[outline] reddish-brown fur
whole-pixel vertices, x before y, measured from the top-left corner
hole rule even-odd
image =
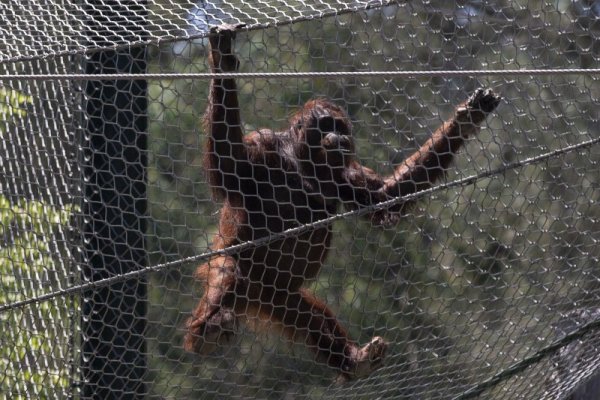
[[[324,98],[311,100],[290,118],[290,127],[281,133],[264,129],[244,136],[240,116],[235,79],[213,79],[204,124],[207,135],[204,164],[214,196],[223,202],[218,233],[214,240],[213,249],[221,249],[326,218],[336,213],[341,202],[348,210],[369,205],[427,188],[443,174],[466,137],[475,134],[488,113],[494,110],[500,99],[494,92],[480,90],[457,109],[453,117],[442,125],[422,147],[395,169],[389,177],[382,177],[359,163],[355,158],[349,118],[344,110]],[[349,378],[366,375],[380,365],[387,347],[384,341],[377,337],[363,348],[351,341],[331,310],[302,286],[306,279],[314,278],[325,260],[332,238],[331,225],[311,230],[296,237],[277,240],[269,244],[231,256],[218,256],[198,268],[196,278],[204,282],[204,294],[187,323],[188,332],[184,342],[186,350],[207,353],[230,340],[240,319],[254,326],[267,324],[294,341],[304,343],[316,353],[316,357]],[[233,27],[222,27],[212,30],[210,62],[214,73],[237,71],[238,61],[232,50]],[[395,222],[403,213],[407,204],[379,212],[370,217],[375,224]]]

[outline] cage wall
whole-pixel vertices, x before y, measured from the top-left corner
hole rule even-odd
[[[120,397],[175,398],[396,398],[447,399],[477,396],[484,398],[589,398],[597,393],[597,328],[592,327],[536,360],[538,352],[586,325],[598,323],[599,296],[600,180],[598,176],[600,100],[600,3],[587,1],[393,2],[308,1],[267,2],[175,1],[154,2],[89,1],[78,4],[57,1],[47,4],[9,2],[0,11],[7,23],[0,44],[0,68],[4,75],[72,74],[64,79],[3,78],[0,86],[0,297],[3,334],[0,338],[0,395],[9,398],[93,397],[88,391],[120,382],[135,388]],[[237,82],[244,131],[286,128],[290,116],[310,98],[329,98],[346,110],[352,122],[357,156],[363,164],[384,176],[413,152],[479,87],[491,88],[504,98],[476,137],[469,138],[439,186],[480,174],[479,179],[430,191],[396,225],[380,227],[355,214],[335,221],[328,256],[318,276],[306,285],[335,311],[353,339],[362,344],[379,335],[390,344],[384,365],[367,378],[339,384],[336,371],[319,362],[305,346],[282,337],[272,325],[255,333],[256,318],[242,323],[233,343],[203,357],[183,350],[185,323],[203,292],[193,273],[204,260],[184,261],[210,251],[222,204],[211,196],[203,165],[206,133],[201,121],[207,104],[209,79],[155,76],[142,82],[147,107],[134,107],[130,95],[139,87],[124,75],[119,79],[80,79],[80,73],[133,73],[132,65],[144,64],[143,74],[209,73],[207,28],[223,22],[248,24],[238,32],[235,45],[242,73],[317,72],[430,71],[416,76],[240,77]],[[113,177],[101,184],[144,204],[131,213],[140,223],[90,213],[89,173],[103,169],[86,162],[101,154]],[[94,222],[117,228],[134,225],[137,235],[131,253],[115,251],[115,270],[89,277]],[[94,367],[90,337],[102,337],[100,345],[116,349],[133,320],[143,323],[143,334],[132,346],[142,375],[130,375],[129,360],[118,367]],[[110,137],[98,148],[89,137],[93,119],[102,120],[99,137],[112,128],[130,127],[134,140],[126,145]],[[90,296],[88,283],[150,266],[159,267],[122,281],[126,284]],[[85,330],[89,308],[96,304],[115,317],[104,318],[105,329]],[[124,69],[90,71],[89,64],[98,60],[117,63],[117,54],[128,54]],[[120,166],[140,168],[141,175],[132,180],[115,168]],[[90,109],[92,93],[102,93],[101,104]],[[490,71],[481,75],[452,75],[465,70]],[[527,74],[491,73],[509,70],[532,70]],[[526,367],[509,374],[511,366],[529,361]],[[101,382],[90,388],[90,376],[102,376]],[[99,202],[119,212],[121,203]],[[56,295],[48,300],[34,300],[50,292]],[[543,69],[557,69],[556,74],[535,73]],[[143,118],[148,124],[137,125],[132,118]],[[562,69],[589,69],[568,74]],[[132,148],[136,160],[127,159]]]

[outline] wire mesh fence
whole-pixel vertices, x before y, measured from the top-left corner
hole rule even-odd
[[[57,0],[50,2],[9,2],[1,5],[0,71],[0,369],[0,398],[223,398],[590,399],[599,396],[598,359],[599,299],[600,179],[598,174],[600,123],[600,3],[595,1],[398,2],[378,1],[156,1],[87,0],[77,3]],[[360,200],[357,179],[335,180],[335,153],[354,153],[363,167],[348,168],[363,177],[388,176],[427,141],[479,87],[490,88],[504,99],[482,124],[480,133],[468,137],[443,176],[426,192],[418,192],[437,169],[430,166],[425,176],[395,174],[393,188],[412,180],[414,189],[387,193],[386,202]],[[347,114],[352,126],[353,148],[342,137],[322,165],[289,144],[291,132],[308,132],[307,120],[277,137],[264,130],[285,131],[298,111],[310,99],[329,99]],[[235,91],[228,86],[234,78],[220,80],[226,96],[211,105],[230,117],[238,108],[242,120],[218,131],[230,136],[207,147],[206,142],[221,123],[217,116],[202,124],[210,93],[209,28],[224,23],[242,23],[232,48],[240,62]],[[309,311],[289,304],[294,296],[309,291],[325,303],[352,340],[363,346],[378,336],[388,345],[382,364],[357,379],[339,379],[353,347],[335,348],[341,334],[318,302]],[[186,324],[206,292],[226,286],[203,284],[196,267],[215,260],[208,270],[234,280],[215,308],[198,334],[213,351],[202,355],[184,349]],[[244,148],[278,145],[236,158],[235,131],[249,134]],[[368,216],[389,210],[401,216],[398,223],[381,225]],[[414,71],[414,75],[366,75],[386,71]],[[220,154],[216,163],[206,164],[211,152]],[[153,79],[132,78],[130,74],[153,74]],[[211,194],[211,186],[227,190],[227,194]],[[230,93],[236,93],[240,104],[228,103]],[[485,74],[459,74],[455,71],[489,71]],[[502,74],[511,70],[529,70],[528,74]],[[449,155],[437,151],[435,165]],[[304,278],[302,291],[290,282]],[[313,335],[336,339],[327,344]],[[465,133],[473,121],[461,121]],[[315,250],[324,258],[312,263]],[[272,159],[289,163],[273,167]],[[404,200],[415,204],[399,210]],[[327,237],[313,237],[324,228]],[[207,179],[215,169],[223,174]]]

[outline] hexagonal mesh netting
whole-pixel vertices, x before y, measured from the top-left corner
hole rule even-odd
[[[286,0],[282,1],[166,0],[155,1],[97,0],[10,1],[0,6],[0,218],[0,398],[196,398],[591,399],[600,397],[600,174],[600,1],[414,1]],[[210,44],[226,52],[229,33],[210,33],[211,26],[242,23],[231,48],[239,60],[239,73],[220,78],[210,72],[237,72],[229,54],[211,71]],[[481,86],[503,96],[497,110],[490,92],[476,92]],[[351,122],[354,146],[350,142],[343,111]],[[320,99],[301,114],[295,114],[310,99]]]

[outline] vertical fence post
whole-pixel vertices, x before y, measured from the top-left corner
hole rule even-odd
[[[83,178],[84,248],[82,278],[86,283],[139,269],[147,265],[145,242],[146,221],[147,113],[147,82],[143,80],[122,80],[91,80],[86,83],[84,91],[84,137],[82,141],[81,171]],[[146,347],[144,338],[147,288],[144,278],[137,278],[84,292],[81,299],[82,313],[81,366],[81,398],[108,398],[131,399],[143,397],[146,390],[143,379],[146,371]],[[95,43],[140,39],[140,31],[143,26],[143,1],[103,0],[85,0],[85,10],[90,17],[88,38]],[[127,49],[99,51],[86,56],[84,67],[86,74],[129,73],[146,73],[146,47],[136,46]]]

